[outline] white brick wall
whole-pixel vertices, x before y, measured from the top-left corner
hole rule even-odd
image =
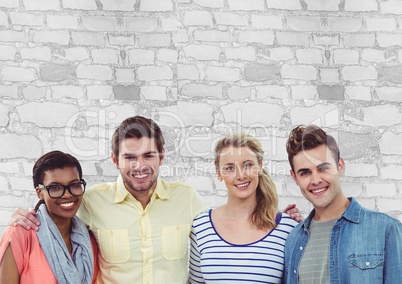
[[[110,137],[116,126],[126,117],[138,114],[153,118],[161,125],[166,136],[167,157],[164,177],[168,179],[186,179],[195,186],[211,206],[217,206],[226,199],[225,188],[210,170],[213,162],[212,147],[216,140],[224,134],[242,131],[254,134],[261,139],[267,152],[266,166],[277,184],[281,207],[294,201],[305,214],[312,206],[304,199],[288,174],[289,167],[283,145],[290,130],[294,125],[315,123],[336,134],[348,133],[362,139],[372,139],[366,149],[355,149],[354,141],[345,141],[346,171],[342,181],[347,195],[356,197],[367,207],[385,212],[402,219],[401,195],[402,181],[402,87],[402,36],[399,17],[402,13],[402,1],[348,0],[340,1],[300,0],[149,0],[145,1],[125,0],[0,0],[0,163],[0,234],[4,230],[14,206],[31,207],[36,201],[30,180],[33,162],[43,153],[55,149],[71,152],[83,162],[85,176],[90,184],[105,180],[113,180],[117,173],[109,159]]]

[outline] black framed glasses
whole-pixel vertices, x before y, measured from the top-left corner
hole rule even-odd
[[[46,189],[48,192],[50,197],[53,198],[58,198],[62,197],[65,193],[66,190],[68,190],[72,196],[79,196],[83,195],[85,191],[86,183],[82,178],[80,182],[78,182],[72,183],[66,186],[62,185],[54,185],[46,186],[42,184],[38,184],[38,187],[42,189]]]

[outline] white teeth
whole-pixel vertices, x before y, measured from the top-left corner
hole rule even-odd
[[[326,190],[326,188],[321,188],[323,189],[313,190],[311,191],[316,194],[317,193],[318,193],[322,192]]]
[[[132,175],[136,178],[140,178],[138,179],[142,178],[146,178],[144,177],[148,176],[148,174],[142,174],[138,175]]]
[[[60,206],[65,207],[69,207],[73,205],[75,203],[73,202],[69,202],[71,203],[66,203],[60,204]]]
[[[249,185],[249,183],[243,183],[245,184],[240,184],[236,185],[236,187],[241,188],[243,188]]]

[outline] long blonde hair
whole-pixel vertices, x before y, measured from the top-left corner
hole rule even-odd
[[[251,222],[259,229],[273,228],[276,227],[275,217],[276,217],[278,205],[278,198],[275,184],[264,168],[259,176],[259,181],[256,193],[256,205],[250,217]],[[255,137],[244,134],[235,134],[224,137],[217,142],[214,152],[215,154],[214,164],[218,172],[220,169],[219,164],[220,158],[224,150],[230,147],[240,148],[245,147],[251,150],[256,156],[258,161],[262,166],[264,152],[263,152],[261,144]]]

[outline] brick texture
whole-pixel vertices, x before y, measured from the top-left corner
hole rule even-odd
[[[265,165],[278,186],[280,205],[295,201],[305,215],[311,208],[291,179],[284,144],[289,131],[296,125],[314,123],[334,134],[346,163],[346,171],[342,181],[345,193],[356,198],[370,208],[386,212],[401,219],[402,159],[402,32],[401,27],[402,1],[354,0],[148,0],[144,1],[126,0],[0,0],[0,162],[0,234],[4,229],[14,207],[31,207],[37,201],[30,184],[32,164],[42,154],[54,149],[66,150],[83,161],[85,178],[92,184],[104,180],[113,180],[118,173],[109,160],[110,137],[116,126],[126,117],[138,114],[153,118],[160,124],[165,135],[167,156],[161,175],[169,180],[182,179],[192,183],[211,206],[217,206],[226,200],[226,189],[211,170],[213,155],[211,149],[218,138],[228,133],[245,132],[253,134],[261,140],[267,153]]]

